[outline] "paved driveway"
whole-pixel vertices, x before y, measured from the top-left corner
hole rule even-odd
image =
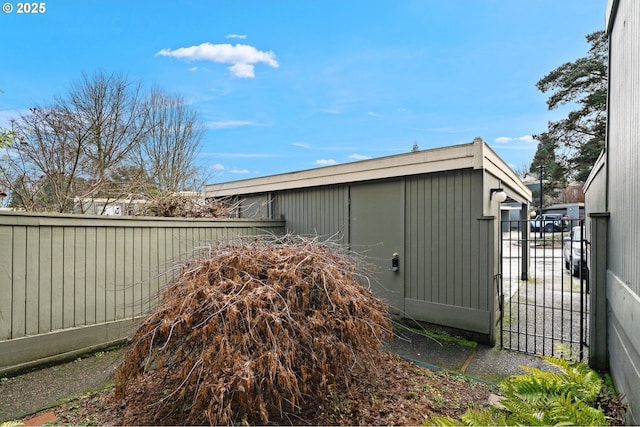
[[[502,285],[504,300],[502,331],[503,347],[534,354],[580,357],[581,347],[580,342],[588,339],[588,321],[589,295],[580,291],[586,287],[580,278],[572,277],[564,267],[562,252],[562,234],[556,232],[551,240],[540,246],[533,240],[525,241],[515,232],[503,233],[502,257]],[[529,263],[523,262],[522,253],[523,246],[529,246]],[[523,280],[523,271],[528,280]],[[586,358],[586,351],[581,355]]]

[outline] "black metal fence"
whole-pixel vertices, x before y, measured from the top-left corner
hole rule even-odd
[[[584,221],[572,220],[540,224],[532,221],[503,221],[500,245],[501,255],[500,295],[501,327],[500,342],[502,347],[527,353],[563,357],[573,357],[583,361],[588,357],[589,317],[589,269],[587,264],[589,245],[585,237]]]

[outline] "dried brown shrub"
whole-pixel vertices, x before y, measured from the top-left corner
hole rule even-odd
[[[166,287],[160,305],[139,327],[116,374],[116,395],[126,399],[127,386],[133,381],[143,381],[150,395],[156,395],[159,387],[165,395],[162,402],[148,402],[148,408],[137,408],[137,412],[155,411],[154,423],[171,422],[224,424],[281,422],[307,410],[336,388],[348,386],[351,378],[373,369],[383,339],[391,338],[392,330],[387,306],[362,285],[359,264],[346,252],[331,244],[288,236],[277,241],[255,240],[220,244],[210,249],[208,256],[185,264],[182,275]],[[126,424],[135,423],[136,419],[126,419]]]
[[[169,217],[202,218],[224,218],[233,217],[236,213],[240,205],[239,201],[229,198],[219,198],[212,200],[206,200],[197,195],[187,195],[180,193],[173,193],[169,192],[159,194],[154,197],[149,196],[145,205],[133,214],[140,216]]]

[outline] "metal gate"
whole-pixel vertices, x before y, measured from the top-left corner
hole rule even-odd
[[[589,245],[585,237],[584,221],[564,221],[540,224],[533,221],[502,221],[500,245],[500,318],[501,330],[500,339],[501,347],[532,354],[577,358],[586,362],[589,333],[589,270],[587,265]]]

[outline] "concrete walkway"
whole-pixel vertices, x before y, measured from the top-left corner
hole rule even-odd
[[[424,366],[436,369],[442,369],[460,373],[476,379],[496,384],[510,375],[523,374],[521,366],[528,366],[544,368],[548,365],[538,356],[507,350],[501,350],[499,346],[493,347],[464,340],[449,333],[449,331],[436,328],[429,328],[428,333],[405,329],[398,329],[396,337],[392,343],[388,345],[388,349],[406,359],[414,361]]]
[[[123,352],[121,348],[109,351],[101,352],[86,357],[62,364],[44,368],[10,378],[0,378],[0,422],[20,419],[40,411],[57,405],[71,398],[77,397],[89,392],[99,390],[112,381],[112,375]]]

